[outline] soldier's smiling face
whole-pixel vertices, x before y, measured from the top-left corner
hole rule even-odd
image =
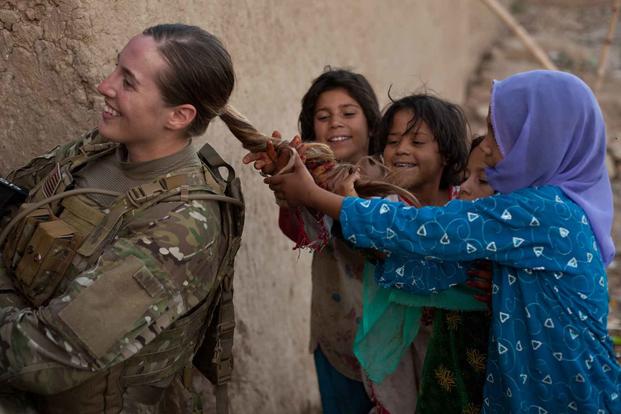
[[[157,79],[161,71],[167,69],[167,64],[158,51],[156,42],[151,36],[139,35],[131,39],[118,56],[118,62],[113,72],[98,85],[97,89],[105,97],[105,104],[98,126],[101,134],[110,140],[128,145],[144,143],[154,139],[164,131],[171,112],[173,108],[165,104],[157,84]]]

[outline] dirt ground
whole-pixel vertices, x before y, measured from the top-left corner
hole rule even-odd
[[[548,54],[559,69],[569,71],[582,77],[588,84],[593,84],[600,54],[612,13],[612,0],[515,0],[508,3],[512,13]],[[621,48],[621,25],[618,25],[610,51],[606,77],[598,96],[607,124],[609,164],[615,202],[615,221],[613,233],[617,247],[617,257],[608,270],[611,310],[609,320],[609,328],[613,334],[621,335],[621,141]],[[475,135],[484,131],[489,99],[489,88],[493,79],[501,79],[515,72],[539,68],[538,64],[518,39],[507,28],[483,57],[477,70],[469,84],[465,108]]]

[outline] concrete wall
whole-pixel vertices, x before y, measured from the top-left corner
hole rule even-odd
[[[492,15],[476,0],[345,0],[341,1],[245,0],[199,0],[177,1],[151,0],[0,0],[0,173],[5,173],[46,149],[74,137],[95,124],[102,102],[93,87],[112,69],[117,54],[130,37],[150,25],[167,20],[200,25],[220,37],[234,57],[238,82],[231,102],[266,133],[279,128],[287,138],[295,133],[300,98],[310,83],[327,65],[350,67],[367,75],[383,104],[387,102],[387,88],[392,85],[392,96],[399,96],[425,85],[451,100],[462,102],[466,83],[483,49],[489,45],[498,27]],[[310,289],[309,254],[291,251],[291,244],[277,231],[274,199],[253,169],[239,165],[243,150],[218,121],[196,143],[208,140],[236,167],[244,182],[247,205],[247,220],[244,241],[237,260],[236,295],[239,328],[236,335],[236,370],[232,387],[234,412],[281,413],[315,412],[320,404],[311,356],[307,352]]]

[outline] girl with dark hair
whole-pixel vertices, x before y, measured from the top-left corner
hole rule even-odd
[[[586,84],[571,74],[555,71],[530,71],[493,83],[487,136],[479,146],[485,157],[487,179],[497,194],[472,201],[456,200],[443,207],[416,208],[383,200],[344,198],[319,188],[298,158],[293,173],[267,178],[266,182],[292,205],[304,204],[323,212],[340,221],[344,237],[357,246],[389,251],[379,273],[403,275],[392,286],[430,294],[464,281],[463,277],[431,274],[423,278],[413,271],[424,256],[436,264],[487,259],[493,263],[492,316],[482,413],[572,413],[621,413],[621,368],[616,360],[607,330],[608,296],[605,266],[612,261],[615,251],[611,235],[613,209],[610,183],[605,164],[606,141],[604,120],[595,97]],[[454,380],[449,372],[439,376],[449,387]]]
[[[240,199],[223,196],[224,182],[209,162],[225,165],[213,151],[204,164],[192,146],[190,138],[203,133],[213,118],[219,116],[241,140],[261,135],[227,104],[234,85],[234,73],[230,55],[215,36],[198,27],[177,24],[156,25],[131,39],[119,54],[116,68],[97,87],[105,102],[98,127],[78,140],[61,146],[10,174],[12,182],[30,191],[28,202],[41,208],[16,215],[2,231],[3,253],[0,271],[0,385],[25,391],[45,413],[192,413],[183,373],[191,369],[193,357],[201,343],[213,301],[218,300],[223,274],[220,270],[231,268],[241,230],[241,213],[231,205],[243,206]]]
[[[353,340],[361,313],[361,276],[364,258],[340,238],[331,236],[321,217],[306,210],[281,207],[279,221],[280,229],[299,246],[310,246],[315,249],[312,262],[311,332],[310,349],[314,354],[323,409],[326,414],[349,413],[368,413],[372,405],[362,382],[362,373],[353,352]],[[330,68],[314,80],[303,98],[299,118],[299,127],[302,141],[322,143],[328,145],[338,161],[356,163],[374,148],[374,140],[372,133],[380,116],[376,95],[364,76],[347,70]],[[244,163],[255,161],[255,167],[265,173],[276,173],[274,163],[263,153],[246,155]],[[320,167],[313,172],[319,178],[322,173]],[[294,144],[300,141],[297,137]]]
[[[319,142],[327,144],[333,151],[338,161],[355,163],[364,155],[376,153],[377,144],[372,135],[375,127],[380,119],[379,106],[376,96],[371,86],[363,75],[340,69],[329,69],[313,81],[309,89],[303,97],[299,119],[299,127],[302,140],[308,142]],[[357,130],[352,121],[346,135],[338,136],[330,132],[337,110],[342,111],[342,119],[358,119],[362,125]],[[362,117],[355,117],[361,110]]]
[[[484,313],[486,306],[473,297],[479,292],[463,285],[453,289],[439,300],[429,302],[426,298],[384,288],[395,278],[399,281],[400,275],[375,281],[374,268],[369,262],[365,268],[363,284],[363,320],[358,329],[354,350],[364,370],[375,384],[374,388],[383,390],[386,378],[402,379],[396,371],[402,358],[410,352],[412,342],[421,360],[418,365],[423,366],[412,389],[401,391],[416,394],[416,410],[421,413],[458,412],[480,405],[484,376],[484,366],[471,367],[467,361],[468,354],[484,360],[486,354],[488,317]],[[457,186],[462,178],[462,171],[468,156],[468,125],[462,110],[459,106],[427,93],[408,95],[392,102],[385,111],[376,132],[387,171],[386,180],[411,192],[423,206],[443,206],[457,195]],[[455,385],[446,390],[436,382],[436,374],[447,367],[454,373]],[[455,265],[445,271],[461,272]],[[413,407],[393,412],[414,412]],[[358,178],[354,175],[350,179],[351,184]],[[357,195],[352,188],[347,194]]]

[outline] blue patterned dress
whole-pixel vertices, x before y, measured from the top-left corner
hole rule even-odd
[[[382,285],[406,289],[421,293],[445,289],[461,281],[457,272],[443,277],[433,272],[416,271],[422,258],[432,261],[468,261],[478,259],[493,260],[492,319],[483,408],[483,413],[596,413],[621,413],[621,368],[616,362],[606,327],[608,310],[607,278],[595,238],[583,210],[565,196],[557,186],[524,189],[507,195],[498,195],[473,201],[454,200],[444,207],[426,207],[419,209],[384,200],[344,199],[340,217],[344,237],[359,247],[383,250],[390,253],[376,276]]]

